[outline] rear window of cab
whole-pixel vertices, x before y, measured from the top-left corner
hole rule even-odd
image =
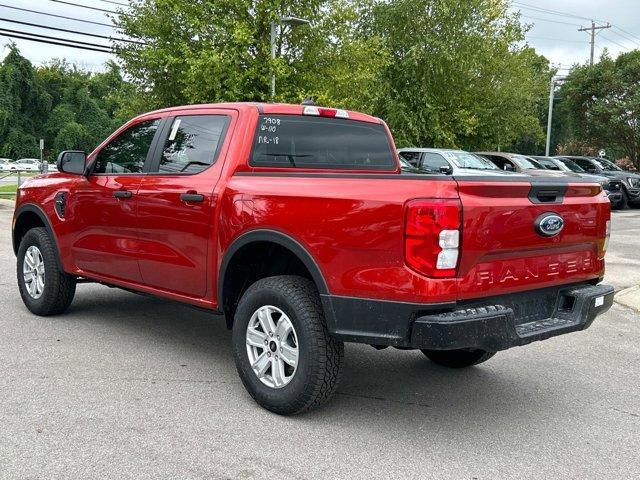
[[[371,170],[396,170],[397,163],[384,125],[345,119],[295,115],[260,115],[254,139],[250,165],[257,167],[324,169]]]

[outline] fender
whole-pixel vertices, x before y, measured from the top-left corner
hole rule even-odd
[[[220,267],[218,279],[218,299],[219,303],[218,308],[222,311],[224,306],[222,305],[223,299],[223,287],[227,268],[229,263],[237,251],[244,246],[253,242],[266,241],[278,244],[286,248],[296,255],[303,263],[310,273],[317,287],[320,294],[328,294],[328,288],[320,269],[317,263],[311,254],[298,241],[291,237],[278,231],[265,229],[259,229],[257,230],[252,230],[237,237],[229,246],[224,256]]]
[[[56,262],[60,271],[65,271],[62,265],[58,243],[58,241],[50,220],[42,208],[35,204],[31,203],[26,203],[18,207],[14,213],[14,220],[12,226],[12,242],[14,253],[17,256],[19,245],[15,235],[15,227],[20,218],[21,215],[27,212],[33,213],[37,215],[44,225],[45,228],[52,239],[57,253],[56,258]]]

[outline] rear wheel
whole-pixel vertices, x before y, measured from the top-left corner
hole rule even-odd
[[[431,350],[423,349],[421,352],[433,362],[439,365],[451,368],[463,368],[479,364],[485,362],[495,355],[496,352],[492,352],[479,349],[436,350]]]
[[[285,415],[300,413],[323,404],[329,400],[339,384],[344,354],[344,344],[330,337],[326,324],[319,296],[314,284],[305,278],[294,276],[279,276],[261,279],[249,287],[240,300],[234,319],[232,339],[236,366],[244,386],[257,403],[268,410]]]
[[[20,244],[17,257],[17,279],[21,297],[25,305],[32,313],[44,316],[62,313],[69,307],[75,294],[76,284],[76,279],[62,271],[59,267],[56,246],[45,228],[35,228],[28,231],[24,236]]]

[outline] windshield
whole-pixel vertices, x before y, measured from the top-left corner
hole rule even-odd
[[[525,169],[546,169],[536,161],[530,158],[526,157],[522,155],[513,155],[511,158],[520,168]]]
[[[578,173],[585,173],[585,170],[572,160],[570,159],[562,158],[556,159],[561,162],[568,168],[573,172]]]
[[[622,171],[622,169],[620,168],[612,162],[606,159],[602,158],[598,159],[591,159],[595,162],[605,171]]]
[[[447,151],[443,152],[444,156],[460,168],[477,169],[485,169],[498,170],[499,168],[490,161],[469,152],[455,151]]]

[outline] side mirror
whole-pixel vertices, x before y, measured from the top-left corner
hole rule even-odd
[[[441,165],[439,169],[440,173],[446,175],[451,175],[453,172],[453,168],[449,165]]]
[[[56,164],[58,171],[78,175],[84,175],[86,166],[86,153],[82,151],[64,151],[59,154]]]
[[[514,167],[510,164],[504,164],[504,170],[507,171],[511,171],[511,172],[515,171]]]

